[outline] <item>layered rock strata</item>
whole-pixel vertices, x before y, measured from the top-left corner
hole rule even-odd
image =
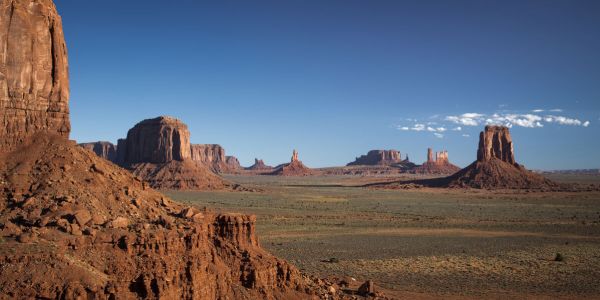
[[[236,157],[232,156],[226,156],[225,149],[221,146],[217,144],[191,144],[191,159],[205,165],[215,172],[222,173],[232,173],[240,170],[241,167]]]
[[[0,131],[0,153],[15,150],[17,145],[22,143],[37,132],[46,132],[68,137],[70,132],[69,107],[69,87],[67,51],[63,34],[61,18],[51,0],[5,0],[0,2],[0,117],[3,125]]]
[[[117,159],[117,147],[113,144],[109,142],[103,141],[98,142],[82,143],[78,145],[95,153],[100,157],[109,161],[116,163]]]

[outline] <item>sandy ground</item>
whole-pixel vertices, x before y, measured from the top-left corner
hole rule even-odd
[[[270,176],[228,176],[228,180],[259,188],[264,192],[168,192],[174,199],[219,210],[253,213],[258,215],[258,233],[262,245],[278,256],[288,259],[304,271],[322,276],[350,276],[360,281],[371,279],[395,297],[416,299],[445,298],[463,299],[488,298],[538,298],[543,299],[600,298],[600,193],[532,193],[508,191],[496,192],[469,190],[426,189],[394,191],[376,190],[359,187],[363,183],[394,179],[383,177],[319,177],[285,178]],[[600,177],[556,176],[560,181],[600,182]],[[559,253],[563,260],[555,260]]]

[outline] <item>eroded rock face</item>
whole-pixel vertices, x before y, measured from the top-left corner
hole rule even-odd
[[[239,162],[236,157],[230,156],[226,156],[225,149],[221,146],[217,144],[191,144],[191,160],[201,163],[205,165],[215,172],[224,173],[233,172],[241,169]]]
[[[139,163],[167,163],[174,160],[178,161],[182,161],[186,159],[191,159],[190,134],[186,124],[177,119],[170,117],[163,116],[152,119],[148,119],[140,122],[128,131],[127,138],[119,141],[117,149],[120,164],[125,165]]]
[[[234,156],[226,156],[226,160],[225,162],[229,170],[238,170],[242,169],[242,168],[238,159]]]
[[[69,109],[69,89],[67,53],[60,16],[51,0],[2,0],[0,4],[0,116],[3,127],[0,131],[0,152],[11,151],[37,132],[47,131],[67,138],[70,132]]]
[[[117,162],[117,146],[109,142],[103,141],[98,141],[100,142],[81,143],[80,146],[84,148],[94,152],[100,157],[112,162]]]
[[[496,158],[511,164],[515,164],[513,145],[512,139],[510,135],[509,128],[502,126],[486,126],[484,131],[480,133],[480,137],[479,146],[477,154],[477,161],[483,162],[491,160],[492,158]]]
[[[403,162],[402,161],[401,155],[400,151],[394,150],[371,150],[365,155],[360,156],[362,157],[357,157],[355,161],[348,164],[348,166],[357,165],[390,165]]]

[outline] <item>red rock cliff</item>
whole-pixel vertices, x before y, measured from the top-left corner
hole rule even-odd
[[[171,117],[162,116],[152,119],[148,119],[140,122],[130,129],[125,140],[120,140],[117,149],[122,160],[120,163],[126,164],[143,163],[165,163],[173,161],[180,161],[191,158],[190,133],[186,125],[179,120]]]
[[[477,154],[477,161],[481,162],[488,161],[492,158],[497,158],[503,161],[511,164],[515,164],[514,152],[512,139],[510,135],[509,128],[502,126],[486,126],[484,131],[480,133],[480,137],[479,146]]]
[[[67,53],[62,27],[62,22],[52,1],[48,0],[2,0],[0,4],[0,116],[3,126],[0,130],[0,152],[11,151],[37,132],[46,131],[68,137],[70,132],[69,109],[69,87]]]
[[[191,159],[204,165],[208,167],[212,170],[216,172],[223,173],[232,172],[241,169],[239,162],[236,157],[230,156],[226,156],[225,149],[221,146],[217,144],[191,144]]]
[[[96,153],[99,157],[103,158],[112,162],[116,162],[117,156],[117,147],[113,144],[109,142],[103,141],[98,141],[100,142],[81,143],[80,146]]]

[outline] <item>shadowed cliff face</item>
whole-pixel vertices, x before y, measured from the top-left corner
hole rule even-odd
[[[507,127],[499,126],[486,126],[484,131],[480,133],[480,137],[477,160],[481,162],[488,161],[494,158],[500,159],[500,160],[511,164],[515,164],[513,145],[509,130]]]
[[[187,125],[177,119],[169,117],[162,116],[152,119],[143,120],[130,129],[125,140],[120,140],[117,149],[119,158],[123,160],[118,162],[123,165],[138,163],[167,163],[173,161],[181,161],[191,158],[190,135]]]
[[[61,20],[51,0],[1,0],[0,5],[0,116],[3,127],[0,131],[0,152],[11,151],[37,132],[46,131],[66,137],[70,134],[69,108],[68,110],[69,90],[67,52],[64,39]]]

